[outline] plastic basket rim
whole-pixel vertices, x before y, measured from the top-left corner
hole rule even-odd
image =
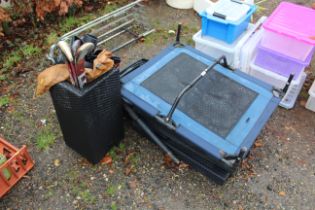
[[[59,83],[52,87],[52,88],[57,87],[61,87],[69,89],[72,93],[79,97],[81,97],[88,93],[89,91],[95,87],[105,79],[109,77],[118,71],[119,71],[119,68],[114,68],[109,71],[105,73],[93,81],[87,84],[82,90],[78,88],[77,88],[71,84],[67,81],[64,81]]]

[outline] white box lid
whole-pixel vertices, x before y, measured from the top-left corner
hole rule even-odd
[[[206,11],[207,15],[213,16],[217,16],[221,17],[226,20],[235,22],[238,21],[245,16],[250,9],[250,6],[239,1],[229,0],[219,0],[218,2],[214,3],[212,7],[209,7]]]

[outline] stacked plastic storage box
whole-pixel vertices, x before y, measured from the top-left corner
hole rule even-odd
[[[257,7],[245,3],[228,0],[220,0],[209,8],[199,14],[202,16],[202,30],[197,33],[192,37],[195,42],[195,48],[212,57],[217,59],[223,55],[227,56],[228,64],[233,68],[239,68],[240,63],[239,60],[240,49],[259,26],[258,25],[253,25],[249,23],[252,15],[255,11]]]
[[[306,108],[314,112],[315,112],[315,80],[312,86],[309,91],[309,95],[310,95],[306,105]]]
[[[265,69],[254,64],[255,54],[257,50],[257,46],[263,36],[264,32],[262,28],[258,29],[247,41],[243,46],[240,53],[240,69],[244,72],[269,84],[276,88],[281,89],[285,86],[288,80],[288,77],[283,76],[273,72]],[[302,87],[304,82],[306,78],[306,73],[302,72],[298,78],[298,79],[292,81],[289,87],[287,92],[280,103],[280,106],[289,109],[293,107]]]
[[[293,107],[297,97],[303,85],[306,76],[304,72],[305,68],[310,64],[314,52],[315,38],[315,26],[314,22],[315,18],[315,10],[298,5],[286,2],[282,2],[263,25],[264,30],[260,41],[257,47],[257,54],[250,66],[250,74],[256,77],[266,81],[276,86],[281,86],[284,81],[292,74],[295,77],[291,86],[295,86],[291,92],[290,100],[281,102],[281,105],[285,108],[289,109]]]

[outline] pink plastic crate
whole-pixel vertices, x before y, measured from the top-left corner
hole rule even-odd
[[[282,2],[276,9],[263,25],[266,30],[261,42],[261,46],[265,47],[286,55],[294,59],[305,61],[309,56],[310,52],[312,52],[315,44],[315,40],[311,37],[315,37],[315,10],[309,8],[294,4],[286,2]]]
[[[305,67],[309,65],[311,61],[313,53],[314,50],[311,51],[305,60],[299,60],[280,53],[264,47],[260,44],[259,44],[257,48],[257,55],[255,60],[255,64],[265,69],[276,73],[283,76],[288,77],[292,74],[294,75],[294,80],[298,78],[300,74],[304,71]]]

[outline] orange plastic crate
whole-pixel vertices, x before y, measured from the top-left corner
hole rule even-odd
[[[0,154],[2,154],[6,157],[7,161],[4,163],[0,165],[0,198],[4,196],[26,173],[34,166],[34,162],[31,158],[29,154],[25,145],[20,149],[17,148],[12,145],[6,141],[4,139],[0,138]],[[8,172],[10,173],[10,177],[9,178],[4,175]]]

